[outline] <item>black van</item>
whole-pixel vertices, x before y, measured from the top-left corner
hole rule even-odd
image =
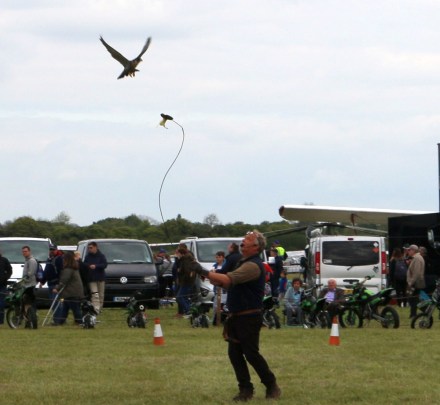
[[[99,249],[106,257],[108,264],[106,271],[105,295],[104,300],[107,305],[114,303],[124,303],[133,295],[135,291],[141,291],[150,308],[159,308],[159,288],[157,268],[154,262],[154,258],[151,250],[147,242],[143,240],[125,239],[91,239],[78,242],[78,249],[83,260],[87,253],[87,245],[93,241],[97,243]]]

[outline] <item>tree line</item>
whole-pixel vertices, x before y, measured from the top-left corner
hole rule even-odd
[[[145,240],[150,243],[166,243],[177,242],[189,236],[206,237],[239,237],[245,235],[249,230],[257,229],[265,234],[269,244],[274,240],[279,240],[286,250],[300,250],[304,248],[306,241],[304,232],[292,233],[285,235],[277,235],[277,231],[289,230],[293,226],[284,221],[274,222],[265,221],[258,224],[250,224],[238,221],[233,223],[221,224],[214,213],[206,216],[203,222],[192,222],[184,218],[179,214],[176,218],[160,223],[150,218],[141,217],[133,214],[123,218],[109,218],[103,219],[86,226],[81,226],[71,223],[68,215],[63,212],[52,220],[35,219],[30,216],[23,216],[10,221],[0,224],[0,237],[40,237],[49,238],[58,245],[76,245],[78,241],[86,239],[113,238],[124,238]]]

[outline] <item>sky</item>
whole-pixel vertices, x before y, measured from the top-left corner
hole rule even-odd
[[[255,224],[282,220],[277,211],[282,204],[308,204],[350,207],[435,211],[439,209],[438,144],[440,140],[440,2],[433,0],[271,0],[224,0],[220,1],[184,0],[105,0],[97,1],[3,0],[0,9],[0,43],[2,59],[0,65],[1,223],[23,216],[51,220],[64,211],[73,223],[84,226],[109,217],[123,218],[133,214],[161,221],[161,211],[165,220],[181,216],[193,222],[201,222],[212,213],[224,224],[239,221]],[[99,36],[129,59],[136,58],[148,36],[153,39],[134,78],[117,79],[123,68],[100,43]],[[173,116],[176,122],[167,122],[168,130],[159,125],[161,112]],[[170,169],[183,143],[182,151]]]

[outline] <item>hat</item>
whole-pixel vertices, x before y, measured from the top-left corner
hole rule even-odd
[[[403,249],[409,249],[410,244],[409,246],[409,244],[405,244],[403,247]]]
[[[53,244],[50,244],[49,246],[49,250],[57,250],[57,246]]]
[[[159,253],[166,253],[166,250],[162,248],[162,249],[159,250]]]
[[[275,240],[274,243],[279,245],[280,243],[280,241],[279,240]]]
[[[413,244],[414,245],[410,245],[408,248],[408,249],[418,251],[419,249],[419,247],[418,246]]]

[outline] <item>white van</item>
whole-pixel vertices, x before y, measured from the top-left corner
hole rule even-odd
[[[207,270],[211,270],[215,261],[215,253],[219,251],[225,252],[225,255],[228,255],[228,246],[232,243],[236,243],[239,247],[243,240],[243,237],[216,237],[208,238],[188,237],[180,241],[180,243],[184,243],[194,256],[197,261]],[[213,297],[213,285],[206,279],[202,282],[201,287],[209,290],[208,296],[211,301]],[[267,262],[266,252],[262,251],[262,260]]]
[[[387,254],[385,238],[378,236],[321,236],[310,239],[308,253],[307,285],[321,284],[325,287],[329,279],[336,279],[338,287],[343,288],[350,293],[350,285],[370,275],[371,279],[365,283],[365,286],[375,292],[380,290],[385,287],[387,267]]]
[[[12,282],[16,282],[22,278],[24,264],[25,260],[22,254],[22,246],[29,246],[32,254],[42,265],[44,267],[49,254],[50,239],[46,238],[16,237],[4,237],[0,239],[0,251],[4,257],[8,259],[12,267],[12,275],[9,281]]]

